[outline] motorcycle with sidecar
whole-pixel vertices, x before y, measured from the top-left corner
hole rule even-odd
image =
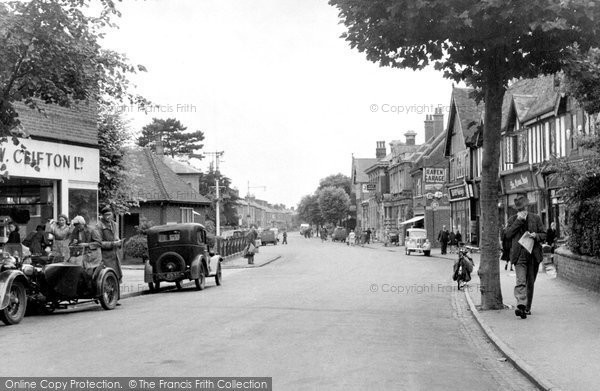
[[[24,256],[21,245],[5,245],[0,259],[0,318],[7,326],[19,323],[24,317],[28,304],[35,305],[46,313],[50,313],[57,309],[63,309],[69,306],[90,302],[98,303],[107,311],[115,308],[119,299],[119,283],[116,272],[111,268],[105,266],[102,262],[94,268],[86,267],[85,263],[75,263],[71,261],[78,258],[71,256],[72,260],[65,262],[63,257],[55,256],[51,253],[39,255]],[[71,247],[71,253],[86,256],[85,243]]]

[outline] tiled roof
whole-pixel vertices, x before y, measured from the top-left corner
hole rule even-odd
[[[169,167],[162,159],[146,148],[141,149],[127,149],[127,157],[130,162],[139,171],[139,175],[134,175],[132,179],[133,182],[134,194],[146,202],[159,201],[165,201],[174,203],[197,204],[211,204],[209,200],[187,184],[174,172]]]
[[[558,91],[554,86],[554,75],[548,75],[530,79],[525,79],[519,80],[510,85],[505,94],[503,104],[501,129],[506,131],[509,121],[510,109],[515,96],[519,96],[518,103],[522,105],[521,109],[530,106],[526,113],[522,119],[517,111],[519,118],[522,122],[553,110],[558,95]],[[522,98],[522,96],[531,96],[536,98],[531,100]]]
[[[354,166],[353,169],[356,173],[355,183],[364,183],[369,182],[368,176],[365,172],[367,169],[377,163],[378,159],[374,158],[354,158],[353,161]]]
[[[471,138],[476,131],[483,117],[484,111],[484,102],[480,101],[478,104],[475,99],[475,91],[471,88],[462,88],[454,87],[452,93],[452,102],[455,106],[457,115],[460,122],[465,140]]]
[[[176,160],[170,157],[165,155],[162,160],[171,170],[177,174],[196,174],[200,175],[202,172],[189,164],[182,162]]]

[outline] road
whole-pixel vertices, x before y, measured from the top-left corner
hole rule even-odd
[[[263,246],[261,252],[283,255],[279,260],[261,268],[224,271],[224,285],[218,288],[210,278],[206,291],[170,291],[126,299],[114,311],[104,311],[98,306],[57,312],[47,316],[28,316],[18,326],[0,327],[0,341],[5,359],[0,374],[15,376],[272,376],[275,390],[340,390],[363,389],[402,390],[509,390],[534,389],[485,339],[467,311],[462,292],[457,292],[451,278],[451,261],[441,258],[405,255],[401,252],[347,246],[289,234],[289,246]]]

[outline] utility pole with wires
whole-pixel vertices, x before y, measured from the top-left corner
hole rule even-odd
[[[219,180],[220,176],[219,167],[220,158],[224,153],[224,151],[217,151],[213,152],[204,152],[205,155],[213,156],[214,159],[215,177],[216,205],[216,236],[220,236],[220,185]]]

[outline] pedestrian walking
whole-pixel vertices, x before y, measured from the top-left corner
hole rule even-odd
[[[327,240],[328,231],[327,230],[325,227],[322,227],[320,233],[321,238],[322,242]]]
[[[451,254],[455,253],[456,239],[454,231],[450,231],[448,241],[450,248],[450,252]]]
[[[461,234],[459,229],[457,229],[455,236],[456,245],[459,246],[461,245],[462,239],[462,234]]]
[[[114,215],[112,210],[108,205],[101,210],[101,217],[97,225],[97,229],[101,239],[101,249],[102,259],[105,265],[115,270],[120,283],[123,275],[121,267],[121,261],[123,256],[122,249],[123,241],[119,238],[117,225],[114,219]]]
[[[286,244],[288,244],[287,239],[287,232],[285,229],[282,234],[283,239],[282,244],[288,245]]]
[[[551,252],[554,252],[555,246],[556,248],[556,239],[557,235],[556,228],[556,222],[551,222],[550,227],[546,232],[546,244],[547,244],[552,247],[551,248]]]
[[[254,256],[256,248],[256,240],[258,236],[255,226],[252,226],[246,236],[246,246],[244,250],[244,257],[248,259],[248,264],[254,264]]]
[[[449,233],[445,225],[443,225],[443,229],[439,232],[437,241],[441,243],[441,254],[443,255],[447,253],[447,247],[449,240]]]
[[[517,214],[510,217],[507,223],[506,237],[511,240],[510,261],[515,265],[516,281],[514,292],[517,303],[517,308],[515,314],[523,319],[527,318],[527,315],[531,315],[531,308],[534,292],[534,285],[543,256],[541,244],[546,238],[546,233],[540,216],[527,210],[529,203],[526,193],[517,193],[514,203],[517,210]],[[525,247],[530,247],[531,252]]]
[[[501,233],[501,238],[500,236],[501,244],[501,258],[499,259],[506,261],[505,268],[505,270],[508,270],[509,263],[510,265],[510,271],[513,271],[513,266],[511,262],[510,264],[510,253],[512,242],[511,240],[506,237],[506,230],[507,226],[506,225],[502,228]]]
[[[373,231],[369,228],[367,228],[366,233],[366,241],[365,239],[366,244],[370,244],[370,243],[372,232]]]
[[[354,231],[355,230],[351,230],[348,236],[348,242],[350,246],[354,246],[355,244],[356,239],[356,235]]]

